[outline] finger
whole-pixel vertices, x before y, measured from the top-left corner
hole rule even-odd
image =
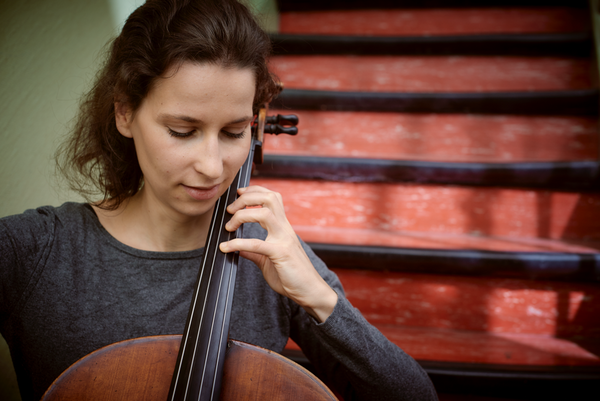
[[[239,188],[238,190],[238,194],[240,194],[250,192],[266,192],[270,191],[270,190],[264,187],[257,185],[249,185],[251,186]]]
[[[281,213],[285,216],[282,197],[279,193],[268,190],[263,191],[261,190],[253,190],[248,192],[245,192],[236,199],[232,204],[228,206],[227,211],[232,214],[234,214],[239,210],[246,208],[257,207],[265,207],[269,208],[278,214]]]
[[[264,262],[266,258],[264,255],[262,255],[255,253],[246,251],[242,251],[239,253],[240,257],[244,258],[252,262],[260,268],[264,266]]]
[[[238,196],[240,196],[246,193],[267,192],[271,191],[270,190],[264,187],[256,185],[250,185],[252,186],[238,188],[237,192]]]
[[[272,211],[268,208],[252,208],[248,209],[237,210],[230,220],[225,226],[225,230],[232,232],[238,229],[242,224],[251,222],[258,223],[265,229],[270,232],[277,227],[277,220]]]
[[[219,249],[224,253],[236,252],[248,252],[267,257],[271,254],[272,246],[264,241],[258,239],[248,238],[238,238],[229,241],[223,242],[219,245]]]

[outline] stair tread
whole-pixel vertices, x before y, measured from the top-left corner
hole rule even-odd
[[[583,89],[544,91],[520,91],[446,92],[382,92],[291,89],[285,91],[274,100],[273,107],[283,109],[390,112],[455,114],[459,113],[500,115],[539,115],[544,116],[581,115],[598,116],[599,91],[595,88]]]
[[[286,110],[280,113],[298,115],[300,135],[293,137],[285,135],[271,136],[265,140],[264,149],[266,154],[299,155],[330,157],[351,157],[396,160],[404,159],[449,162],[502,162],[596,160],[598,152],[598,131],[596,118],[568,116],[532,116],[453,114],[416,114],[380,112],[353,112]]]
[[[349,10],[294,12],[285,12],[280,15],[280,32],[296,34],[397,36],[422,35],[444,35],[494,33],[540,33],[577,32],[591,29],[587,10],[562,7],[526,8],[507,7],[509,8],[467,8],[461,9],[445,8],[427,9]]]
[[[348,299],[371,324],[422,328],[443,329],[485,333],[504,333],[553,336],[564,338],[600,340],[600,323],[597,318],[600,308],[600,288],[597,283],[532,280],[512,278],[465,276],[446,274],[433,275],[413,272],[373,271],[333,268],[345,290]]]
[[[284,83],[286,88],[319,90],[390,92],[479,92],[502,91],[548,91],[595,88],[591,78],[592,65],[590,60],[577,58],[537,57],[528,57],[426,56],[276,56],[271,59],[272,69]]]
[[[596,161],[531,162],[477,163],[422,161],[412,160],[394,160],[347,157],[325,157],[265,154],[264,163],[255,169],[255,175],[266,178],[306,179],[342,182],[367,183],[402,183],[411,182],[423,184],[472,186],[481,187],[543,188],[551,190],[574,191],[582,191],[597,190],[600,183],[600,164]]]
[[[469,235],[432,233],[426,232],[394,231],[366,229],[294,225],[294,230],[305,241],[311,243],[363,246],[370,246],[400,248],[434,249],[439,250],[466,250],[500,252],[570,253],[585,254],[593,254],[600,253],[600,241],[579,243],[557,239],[521,238],[509,237],[493,237]]]
[[[588,350],[575,341],[543,335],[538,335],[503,333],[487,333],[456,330],[408,327],[376,324],[375,326],[391,341],[417,360],[424,361],[456,362],[462,363],[531,366],[577,366],[600,367],[600,340],[593,341],[591,345],[585,345],[593,351]],[[290,339],[285,349],[299,350],[299,346]]]
[[[394,232],[422,232],[430,234],[462,235],[559,240],[576,244],[597,243],[600,239],[596,215],[600,204],[600,193],[583,193],[542,190],[409,184],[403,183],[363,183],[255,178],[251,182],[281,193],[284,199],[288,219],[294,226],[312,226],[316,228],[335,227],[346,230],[353,229],[370,229]]]

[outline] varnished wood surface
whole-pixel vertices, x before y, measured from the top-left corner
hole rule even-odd
[[[148,337],[120,342],[100,349],[78,361],[59,376],[45,394],[43,400],[77,401],[90,400],[127,400],[131,401],[154,400],[166,400],[177,357],[181,336],[163,336],[159,337]]]
[[[135,401],[166,400],[182,336],[173,335],[139,338],[121,342],[107,346],[83,358],[66,370],[51,386],[43,397],[43,401],[84,401],[88,400],[117,401]],[[229,341],[226,359],[221,400],[337,400],[330,390],[316,377],[298,365],[274,352],[236,341]]]
[[[221,398],[223,400],[336,400],[336,398],[326,386],[311,373],[290,360],[274,352],[242,342],[229,341]],[[235,382],[234,386],[229,384]],[[256,383],[261,383],[260,387]]]

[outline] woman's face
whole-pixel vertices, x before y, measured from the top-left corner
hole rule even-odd
[[[249,69],[225,68],[218,65],[184,62],[179,69],[172,68],[156,81],[149,93],[135,113],[117,104],[116,109],[117,127],[123,136],[133,138],[139,163],[144,177],[144,186],[139,194],[150,208],[182,216],[199,216],[211,211],[216,200],[229,186],[248,155],[251,138],[250,126],[253,116],[252,110],[255,88],[255,74]]]

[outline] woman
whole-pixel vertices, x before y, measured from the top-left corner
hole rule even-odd
[[[39,399],[51,382],[74,361],[105,345],[135,337],[182,333],[214,203],[229,186],[249,152],[250,123],[259,106],[278,92],[266,65],[270,49],[268,37],[260,30],[245,7],[232,0],[175,1],[150,0],[132,14],[110,49],[109,57],[91,92],[85,97],[73,135],[60,151],[59,163],[75,189],[92,197],[99,188],[104,199],[83,204],[67,203],[58,208],[44,207],[0,220],[0,276],[1,290],[0,329],[10,346],[23,400]],[[319,376],[347,399],[436,399],[430,380],[417,363],[377,331],[346,300],[339,280],[297,237],[286,218],[280,195],[255,185],[239,191],[239,198],[227,209],[234,215],[226,228],[231,231],[246,222],[245,237],[221,244],[222,252],[241,251],[229,337],[281,352],[290,336],[295,340],[315,366]]]

